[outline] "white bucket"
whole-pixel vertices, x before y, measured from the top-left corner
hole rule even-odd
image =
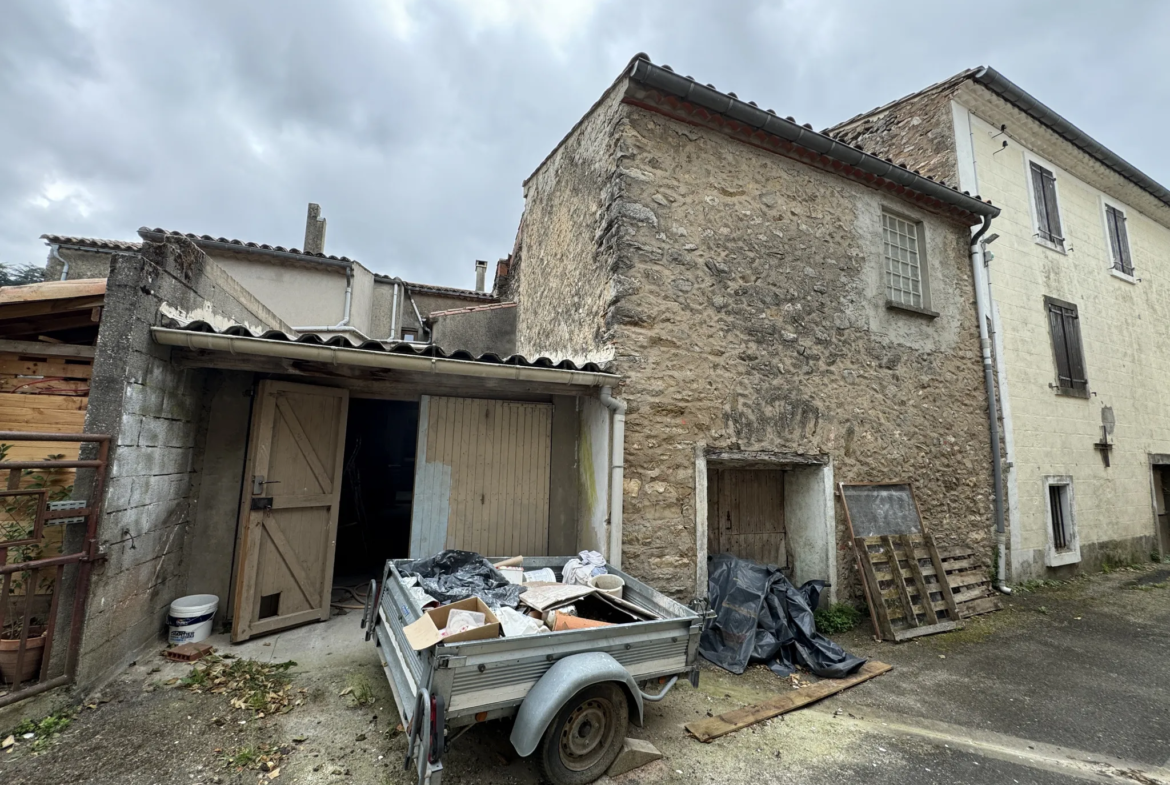
[[[624,580],[618,576],[610,574],[604,574],[595,576],[590,579],[590,586],[602,592],[620,599],[622,598],[624,586]]]
[[[169,642],[173,645],[202,641],[210,636],[214,617],[218,606],[219,597],[208,594],[201,594],[183,597],[176,600],[170,605],[167,621],[169,628]]]

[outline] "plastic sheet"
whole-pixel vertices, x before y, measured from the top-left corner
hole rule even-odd
[[[716,616],[702,633],[698,651],[703,657],[735,674],[742,674],[749,663],[764,663],[777,675],[786,676],[792,673],[797,663],[821,678],[842,678],[859,669],[867,660],[849,654],[831,640],[816,632],[813,613],[825,584],[821,581],[810,581],[798,589],[774,566],[764,565],[725,554],[719,554],[708,559],[709,599]]]
[[[410,562],[399,570],[403,577],[416,576],[422,589],[442,604],[446,604],[471,597],[478,597],[491,608],[516,607],[524,587],[510,583],[488,560],[476,553],[459,550],[444,550],[435,556]]]

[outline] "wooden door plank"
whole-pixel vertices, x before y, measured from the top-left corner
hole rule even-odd
[[[916,554],[915,546],[910,535],[902,535],[900,538],[904,549],[907,555],[907,559],[911,574],[918,592],[921,604],[924,609],[926,620],[928,625],[938,624],[939,620],[933,606]]]
[[[714,717],[686,724],[685,729],[700,742],[708,742],[757,723],[808,705],[878,676],[891,670],[893,666],[874,660],[865,663],[855,674],[843,679],[824,679],[809,686],[781,694],[765,702],[735,710]]]
[[[330,613],[330,601],[336,552],[336,537],[340,507],[340,498],[343,484],[342,477],[347,426],[349,397],[348,391],[337,388],[329,388],[337,399],[337,410],[334,415],[334,445],[335,451],[333,463],[332,503],[330,508],[326,538],[326,551],[322,577],[320,615],[322,621],[328,620]]]
[[[319,608],[317,602],[318,592],[313,585],[294,549],[276,523],[271,513],[266,510],[261,516],[262,526],[306,599],[312,608]]]
[[[268,474],[270,450],[274,427],[275,414],[273,381],[263,379],[258,386],[254,402],[253,426],[250,434],[241,502],[239,555],[236,572],[232,641],[237,643],[247,640],[251,635],[250,627],[256,608],[256,571],[259,563],[262,511],[251,511],[252,487],[252,476]]]
[[[332,494],[334,481],[326,472],[324,465],[318,455],[295,412],[286,397],[278,394],[276,398],[276,406],[302,454],[316,478],[323,494]]]

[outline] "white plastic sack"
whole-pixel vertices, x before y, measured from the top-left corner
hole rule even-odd
[[[600,553],[586,550],[579,553],[577,558],[568,560],[563,570],[562,582],[566,584],[583,585],[588,585],[591,578],[598,575],[607,574],[606,561]]]
[[[549,631],[540,621],[509,607],[502,607],[496,613],[502,627],[505,637],[515,637]]]
[[[439,605],[438,601],[425,592],[423,588],[418,585],[418,576],[407,576],[402,579],[403,584],[406,588],[419,607],[424,609],[430,605]]]
[[[543,568],[538,570],[528,571],[523,573],[525,583],[540,582],[548,582],[555,583],[556,579],[554,571],[550,568]]]
[[[461,609],[450,610],[446,626],[441,634],[445,637],[467,631],[475,628],[484,626],[486,618],[484,613],[480,612]]]

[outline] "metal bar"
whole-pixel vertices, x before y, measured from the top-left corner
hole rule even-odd
[[[103,466],[102,462],[94,460],[46,460],[44,461],[34,461],[4,462],[0,463],[0,472],[6,469],[14,471],[29,469],[60,468],[99,468]],[[4,434],[0,434],[0,439],[4,438]]]
[[[11,574],[5,573],[3,579],[3,585],[0,589],[0,631],[2,631],[8,606],[11,584]]]
[[[40,560],[11,564],[0,565],[0,574],[8,574],[25,571],[31,569],[35,570],[50,567],[88,561],[88,556],[84,551]]]
[[[48,618],[43,649],[41,670],[39,676],[39,681],[45,681],[48,675],[55,630],[56,626],[56,620],[59,604],[59,598],[62,591],[65,565],[58,565],[53,586],[53,593]]]
[[[62,441],[69,442],[106,442],[110,441],[110,436],[105,434],[25,432],[17,431],[0,431],[0,441],[43,441],[58,442]],[[0,464],[1,468],[6,464]]]
[[[22,676],[24,659],[27,653],[27,645],[31,621],[36,578],[37,574],[35,571],[28,571],[28,576],[24,585],[24,597],[25,607],[22,622],[15,667],[15,678],[14,685],[18,689],[23,680]]]
[[[91,571],[97,543],[96,537],[104,496],[104,488],[109,450],[109,437],[105,436],[100,442],[97,461],[102,470],[95,472],[90,497],[93,501],[89,517],[83,550],[87,558],[80,562],[74,597],[66,664],[66,674],[71,681],[76,672],[78,652]]]
[[[0,708],[4,707],[40,693],[68,684],[71,677],[68,675],[63,675],[47,681],[44,681],[0,697]]]

